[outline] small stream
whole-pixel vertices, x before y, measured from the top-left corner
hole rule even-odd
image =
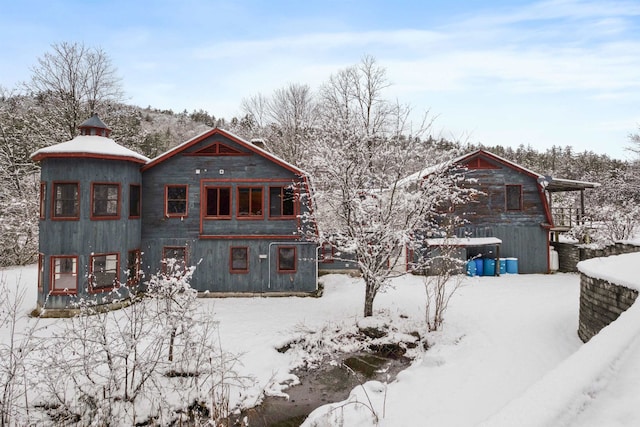
[[[314,409],[325,404],[345,400],[353,388],[370,380],[377,380],[383,382],[388,382],[394,380],[397,374],[410,364],[411,360],[404,356],[367,353],[366,352],[344,355],[338,364],[323,363],[320,367],[312,370],[298,370],[293,372],[300,380],[301,384],[292,386],[286,390],[289,399],[278,397],[266,397],[261,405],[250,409],[240,415],[232,418],[240,420],[244,417],[248,417],[250,427],[298,427]]]

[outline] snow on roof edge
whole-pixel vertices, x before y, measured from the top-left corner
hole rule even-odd
[[[112,139],[106,137],[95,135],[78,135],[71,140],[39,149],[30,155],[31,160],[37,157],[57,156],[67,154],[94,155],[98,155],[136,159],[144,163],[148,162],[149,158],[125,147],[119,144]]]

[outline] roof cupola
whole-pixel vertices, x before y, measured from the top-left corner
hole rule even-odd
[[[80,135],[87,136],[98,136],[109,137],[111,129],[106,126],[98,116],[99,115],[95,114],[94,115],[79,125]]]

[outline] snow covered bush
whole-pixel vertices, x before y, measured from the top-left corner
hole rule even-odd
[[[217,324],[211,313],[198,311],[197,292],[188,285],[194,269],[172,269],[167,273],[152,275],[144,293],[131,293],[128,307],[114,311],[105,311],[91,301],[79,301],[80,314],[70,319],[61,320],[62,325],[47,336],[42,336],[42,353],[39,359],[49,361],[42,369],[42,376],[36,383],[34,396],[39,396],[38,407],[44,411],[53,423],[72,423],[76,425],[134,425],[139,422],[166,425],[176,422],[209,420],[213,425],[229,415],[229,390],[233,387],[242,387],[242,380],[234,373],[235,358],[223,351],[217,335]]]
[[[596,230],[597,236],[599,236],[608,243],[613,243],[617,241],[626,240],[630,239],[634,234],[640,224],[640,206],[631,202],[625,202],[618,206],[604,206],[598,209],[597,214],[597,221],[600,225]]]
[[[569,232],[569,235],[582,243],[590,243],[606,245],[621,241],[632,239],[640,227],[640,207],[632,202],[624,201],[617,205],[611,205],[609,204],[592,209],[593,213],[588,223],[577,225]]]
[[[5,278],[0,274],[0,335],[4,337],[0,344],[0,426],[28,425],[29,402],[27,394],[28,383],[27,378],[27,361],[34,347],[33,331],[37,325],[37,321],[27,322],[27,327],[19,331],[17,330],[18,322],[23,321],[25,316],[21,313],[21,308],[25,295],[24,289],[20,290],[20,281],[14,286],[8,286]]]

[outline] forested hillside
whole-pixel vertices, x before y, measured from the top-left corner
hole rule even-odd
[[[111,136],[116,142],[152,158],[211,127],[221,127],[249,140],[259,137],[273,153],[311,173],[318,185],[326,187],[327,165],[318,164],[318,156],[326,156],[321,149],[336,147],[336,141],[356,135],[367,135],[363,140],[369,168],[381,168],[373,156],[383,148],[395,147],[396,160],[402,161],[404,170],[409,173],[424,167],[423,163],[479,148],[483,148],[538,172],[564,178],[601,182],[602,188],[587,194],[594,219],[616,218],[620,221],[637,221],[640,201],[638,161],[624,161],[591,152],[576,152],[570,147],[553,147],[543,152],[521,145],[514,147],[492,146],[488,140],[479,145],[431,137],[431,119],[427,114],[418,131],[409,132],[407,121],[412,108],[384,100],[383,89],[388,86],[383,69],[373,58],[364,58],[360,64],[338,72],[319,88],[313,89],[303,84],[290,84],[267,95],[261,93],[240,101],[242,117],[222,118],[203,110],[177,112],[127,104],[114,68],[104,51],[79,44],[52,45],[52,51],[39,58],[31,76],[20,87],[0,89],[0,266],[31,263],[37,256],[39,168],[28,156],[39,148],[72,139],[77,133],[79,124],[95,112],[113,129]],[[374,92],[368,94],[355,91],[339,92],[344,88],[351,90],[364,87],[363,82],[373,83]],[[364,182],[386,183],[391,180],[363,173]],[[640,148],[639,137],[632,134],[628,143],[631,149]],[[396,154],[402,150],[422,153],[406,159]],[[358,106],[355,110],[340,110],[341,102]],[[558,203],[570,205],[575,201],[567,197]],[[353,121],[353,111],[360,117]]]

